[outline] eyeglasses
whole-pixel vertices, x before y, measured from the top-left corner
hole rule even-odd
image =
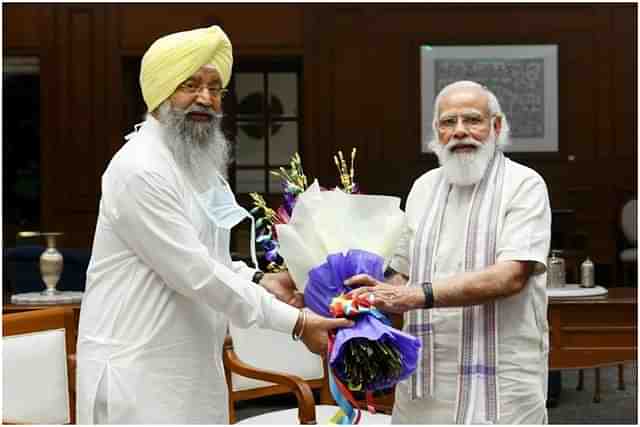
[[[458,115],[448,115],[444,116],[437,121],[437,126],[440,131],[451,131],[455,129],[460,119],[464,128],[470,130],[478,130],[483,128],[487,123],[487,118],[478,113],[466,113]]]
[[[228,90],[217,86],[199,85],[192,81],[188,81],[181,84],[178,88],[184,92],[191,95],[199,94],[204,88],[208,89],[209,93],[212,97],[222,99],[228,92]]]

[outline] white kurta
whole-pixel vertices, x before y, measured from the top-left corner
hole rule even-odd
[[[250,280],[254,271],[242,263],[232,263],[229,251],[229,229],[232,225],[222,217],[216,223],[207,212],[219,201],[232,209],[223,209],[226,214],[238,207],[226,184],[221,180],[205,193],[198,195],[180,171],[161,139],[161,125],[150,117],[135,135],[113,158],[102,178],[102,195],[95,237],[80,318],[77,354],[77,423],[82,424],[100,423],[121,424],[199,424],[228,423],[227,393],[222,362],[222,347],[229,319],[242,328],[254,325],[289,333],[295,325],[298,310],[281,302]]]
[[[523,290],[517,294],[501,300],[498,305],[498,353],[497,380],[499,397],[498,422],[502,424],[540,424],[546,422],[546,402],[548,359],[548,338],[546,284],[546,259],[549,251],[551,218],[547,188],[542,178],[533,170],[506,158],[504,188],[499,213],[496,262],[511,260],[536,261],[536,269]],[[393,423],[426,424],[454,424],[454,413],[457,391],[462,308],[432,308],[434,336],[434,397],[411,401],[408,380],[397,385],[393,416]],[[464,233],[473,187],[454,186],[447,201],[435,263],[434,279],[437,280],[463,272],[463,251]],[[391,264],[391,268],[409,275],[415,233],[426,209],[430,208],[424,204],[428,194],[435,190],[434,170],[419,178],[414,184],[407,200],[408,233],[402,241]]]

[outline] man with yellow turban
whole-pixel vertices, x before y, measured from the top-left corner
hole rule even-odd
[[[113,158],[102,178],[102,196],[80,319],[77,352],[77,424],[201,424],[228,423],[227,393],[221,355],[229,319],[241,328],[255,325],[299,336],[312,352],[325,352],[327,330],[352,324],[345,319],[327,319],[300,310],[299,295],[287,273],[264,274],[239,262],[232,262],[229,250],[230,229],[250,215],[238,205],[225,179],[229,146],[220,129],[221,100],[230,79],[232,64],[231,42],[218,26],[166,35],[153,43],[142,59],[140,83],[149,114],[141,126],[125,138],[129,140]]]

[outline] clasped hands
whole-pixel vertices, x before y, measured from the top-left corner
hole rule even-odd
[[[371,305],[384,312],[394,314],[402,314],[410,310],[423,307],[425,303],[425,297],[424,293],[420,287],[410,286],[405,286],[406,280],[394,281],[390,283],[381,282],[366,274],[360,274],[351,277],[345,281],[345,285],[356,289],[348,293],[347,297],[357,300],[367,301]]]
[[[385,283],[377,280],[366,274],[358,274],[345,281],[345,285],[354,288],[348,295],[351,298],[364,300],[380,310],[388,313],[399,314],[424,305],[424,295],[419,287],[400,286],[405,282]],[[335,319],[325,318],[312,312],[307,312],[307,320],[302,334],[301,339],[310,351],[319,354],[327,353],[327,332],[333,329],[352,326],[353,322],[346,319]],[[260,283],[266,290],[273,294],[280,300],[288,304],[301,309],[304,307],[304,295],[298,291],[292,278],[288,272],[266,273]]]

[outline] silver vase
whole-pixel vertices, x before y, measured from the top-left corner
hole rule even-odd
[[[43,295],[55,295],[61,293],[56,288],[56,286],[59,281],[63,268],[63,257],[56,247],[56,237],[63,233],[41,233],[41,235],[45,237],[47,242],[47,247],[40,257],[40,271],[42,279],[46,286],[45,290],[40,293]]]

